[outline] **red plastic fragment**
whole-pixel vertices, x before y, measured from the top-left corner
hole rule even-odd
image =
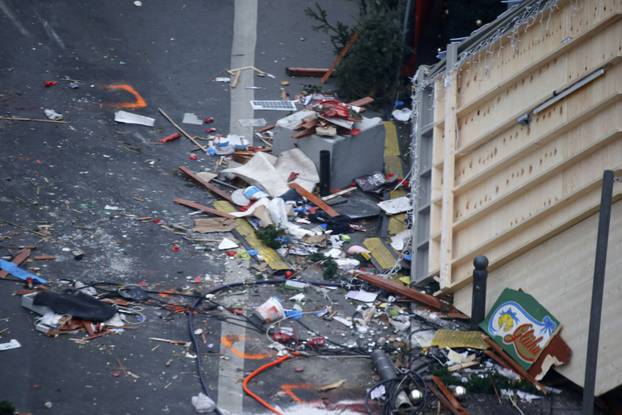
[[[58,85],[58,81],[54,81],[49,80],[45,81],[44,82],[44,87],[48,88],[51,87]]]
[[[198,160],[198,156],[196,154],[192,153],[190,153],[188,157],[191,160]]]
[[[206,117],[205,117],[203,121],[205,124],[209,124],[214,122],[214,118],[210,116]]]
[[[171,247],[172,252],[177,253],[181,251],[181,247],[177,244],[173,244]]]

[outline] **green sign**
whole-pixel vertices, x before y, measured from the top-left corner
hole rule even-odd
[[[523,292],[505,288],[491,309],[487,317],[479,326],[506,351],[509,355],[526,370],[536,361],[553,336],[557,334],[561,326],[558,320],[554,317],[530,295]]]

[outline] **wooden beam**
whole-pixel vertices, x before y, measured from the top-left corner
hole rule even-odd
[[[328,70],[328,68],[318,68],[296,67],[287,67],[286,72],[288,76],[309,77],[322,77]]]
[[[297,193],[305,198],[322,210],[328,215],[333,218],[341,215],[331,207],[320,198],[312,193],[303,188],[302,186],[295,182],[288,184],[290,188],[295,190]]]
[[[341,61],[349,51],[356,42],[358,38],[358,33],[354,32],[351,36],[348,41],[340,51],[333,62],[325,73],[320,80],[320,85],[324,84],[332,74]]]
[[[173,201],[180,205],[188,207],[197,210],[199,210],[205,213],[208,213],[225,218],[233,219],[237,218],[229,213],[223,212],[218,210],[186,199],[177,198]]]
[[[180,171],[192,179],[206,188],[213,193],[228,201],[233,203],[232,199],[230,194],[211,183],[203,179],[191,170],[184,166],[180,166],[179,169]]]
[[[452,307],[446,304],[445,304],[435,297],[418,291],[405,286],[398,282],[378,276],[357,271],[354,271],[354,275],[358,278],[374,286],[395,294],[398,294],[410,299],[426,305],[437,310],[446,310]]]
[[[24,262],[30,255],[32,251],[29,249],[22,249],[15,255],[11,262],[18,266]],[[6,271],[2,270],[0,270],[0,278],[4,279],[5,278],[10,274]]]

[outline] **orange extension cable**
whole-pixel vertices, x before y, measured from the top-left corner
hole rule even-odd
[[[280,415],[285,415],[265,401],[259,396],[253,392],[248,388],[248,383],[255,377],[266,370],[283,362],[297,355],[296,353],[285,355],[273,361],[261,366],[248,375],[244,380],[242,384],[243,389],[245,393],[249,395],[258,402],[266,408],[275,414]]]

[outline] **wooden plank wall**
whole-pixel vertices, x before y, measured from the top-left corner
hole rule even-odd
[[[514,39],[506,38],[460,66],[455,73],[437,79],[435,83],[433,154],[428,272],[440,274],[441,289],[454,292],[469,283],[472,270],[472,258],[480,253],[488,256],[493,270],[591,215],[599,205],[600,181],[604,168],[622,168],[622,0],[563,0],[550,12],[546,12],[530,26],[521,28],[514,34]],[[600,68],[605,68],[604,74],[532,118],[528,125],[519,124],[516,119],[551,97],[553,93],[570,86]],[[446,144],[445,136],[453,140]]]
[[[578,385],[583,386],[586,356],[590,306],[598,219],[598,213],[588,218],[493,271],[489,275],[487,287],[487,305],[489,310],[504,288],[522,289],[534,296],[561,321],[563,327],[561,334],[572,350],[572,356],[569,365],[559,368],[559,372]],[[619,352],[622,339],[622,303],[620,299],[622,292],[622,224],[622,201],[618,201],[612,208],[605,282],[595,395],[600,395],[622,384],[622,357]],[[471,285],[454,293],[454,305],[465,313],[470,311]],[[615,186],[622,187],[619,181]]]

